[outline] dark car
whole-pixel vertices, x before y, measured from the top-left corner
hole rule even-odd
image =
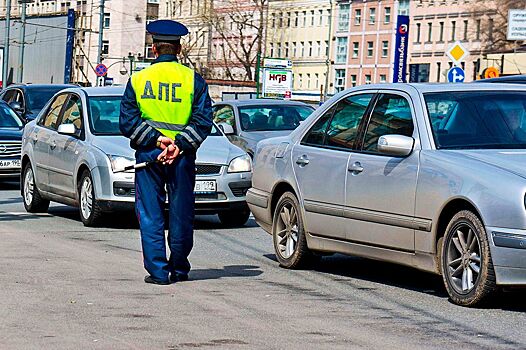
[[[21,166],[21,141],[24,124],[22,120],[8,104],[0,100],[0,181],[7,178],[17,178],[20,176]]]
[[[63,84],[30,84],[26,85],[12,85],[3,90],[0,95],[0,99],[6,102],[26,121],[35,119],[39,112],[56,93],[67,88],[75,87],[75,85]]]
[[[526,84],[526,75],[512,75],[510,76],[506,76],[495,78],[483,79],[475,81],[475,82],[482,83],[501,83],[522,84]]]

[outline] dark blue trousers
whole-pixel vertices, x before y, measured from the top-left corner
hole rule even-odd
[[[167,281],[170,273],[188,274],[190,267],[188,257],[193,246],[193,239],[195,168],[195,154],[188,153],[180,156],[170,165],[155,164],[145,168],[136,170],[135,178],[136,186],[136,213],[140,226],[143,255],[145,268],[152,277],[159,280]],[[161,151],[157,149],[136,151],[136,163],[155,160]],[[168,194],[169,210],[169,227],[167,240],[170,251],[170,258],[166,258],[165,233],[165,209],[166,194]]]

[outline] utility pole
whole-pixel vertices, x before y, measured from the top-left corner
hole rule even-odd
[[[21,19],[20,44],[19,64],[18,67],[18,83],[22,83],[23,81],[24,61],[25,43],[26,23],[26,19],[27,3],[33,2],[33,0],[19,0],[19,4],[22,6],[21,13]]]
[[[7,86],[8,73],[9,67],[9,54],[10,32],[10,20],[11,4],[11,0],[6,0],[5,34],[4,55],[3,59],[2,84],[4,88]]]
[[[99,31],[98,44],[98,48],[97,63],[102,63],[103,59],[102,60],[103,39],[104,22],[104,18],[105,0],[100,0],[100,4],[99,6],[100,10],[99,19]]]

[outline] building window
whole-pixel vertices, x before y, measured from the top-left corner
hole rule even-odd
[[[390,7],[386,7],[385,10],[384,24],[389,24],[391,20],[391,9]]]
[[[278,43],[277,46],[277,57],[280,58],[282,57],[281,43]]]
[[[303,11],[303,16],[302,23],[303,21],[302,26],[305,27],[306,27],[307,23],[307,12],[305,11]]]
[[[455,41],[456,33],[456,21],[452,21],[451,24],[451,41]]]
[[[328,57],[329,57],[329,42],[327,39],[325,42],[325,56]]]
[[[316,56],[319,57],[321,56],[321,41],[317,41],[316,46]]]
[[[346,63],[347,59],[348,38],[346,37],[338,37],[337,40],[337,46],[336,63]]]
[[[315,14],[314,10],[311,10],[311,24],[309,25],[314,26],[315,24]]]
[[[382,57],[388,57],[389,46],[389,42],[387,41],[383,41],[382,44]]]
[[[355,25],[360,25],[361,23],[361,9],[356,9],[355,12],[355,22],[354,20]]]
[[[464,20],[464,25],[463,36],[463,40],[466,41],[468,40],[468,20]]]
[[[109,54],[109,41],[107,40],[103,40],[102,43],[102,54],[107,55]]]
[[[285,58],[289,58],[289,44],[287,41],[285,44]]]
[[[308,56],[311,57],[313,56],[313,43],[314,42],[310,41],[308,43]]]
[[[342,31],[343,32],[348,31],[349,27],[349,17],[350,5],[348,4],[340,4],[339,8],[338,25],[338,31]]]
[[[365,84],[371,84],[372,80],[372,76],[370,74],[366,74],[365,77]]]
[[[272,43],[270,43],[270,57],[274,57],[274,44]]]
[[[367,57],[373,57],[373,51],[374,45],[373,47],[374,43],[372,41],[368,41],[367,44]]]
[[[385,74],[381,74],[380,77],[380,83],[386,83],[387,81],[387,76]]]
[[[481,23],[481,20],[479,19],[477,19],[476,24],[476,40],[480,40]]]
[[[440,22],[439,25],[439,42],[443,42],[444,36],[444,22]]]
[[[353,52],[352,57],[354,58],[358,58],[359,56],[359,42],[353,42]]]
[[[428,35],[427,42],[432,42],[432,24],[430,21],[428,24]]]
[[[357,85],[357,75],[351,75],[351,86],[354,87]]]
[[[417,29],[415,41],[415,43],[420,43],[421,26],[421,23],[417,23],[416,25]]]
[[[145,58],[148,59],[154,59],[156,58],[154,53],[153,50],[153,45],[147,45],[145,51],[146,53]]]
[[[297,12],[295,12],[294,19],[294,27],[298,27],[299,25],[299,13]]]
[[[309,73],[307,73],[307,89],[309,90],[311,87],[311,74]]]
[[[299,76],[298,83],[299,87],[302,88],[303,86],[303,75],[301,73],[297,76]]]
[[[109,28],[110,26],[110,13],[104,13],[104,28]]]
[[[289,27],[291,26],[291,12],[287,12],[286,22],[286,26]]]
[[[300,57],[304,57],[305,55],[305,44],[304,42],[300,42]]]
[[[488,37],[491,42],[493,39],[493,31],[494,21],[493,19],[489,19],[488,28]]]
[[[321,26],[323,26],[323,10],[319,10],[319,21],[318,25]]]
[[[292,57],[297,57],[297,44],[298,43],[294,42],[292,44]]]
[[[336,69],[335,72],[335,81],[334,85],[335,89],[335,92],[338,93],[344,90],[345,88],[345,83],[346,73],[345,69]]]
[[[441,62],[437,62],[437,82],[440,82],[441,78]]]
[[[374,23],[375,25],[376,19],[376,8],[370,8],[369,24],[373,25]]]

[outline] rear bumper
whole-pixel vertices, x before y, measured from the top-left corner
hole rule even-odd
[[[497,285],[526,285],[526,230],[518,230],[505,228],[487,227],[488,239],[490,243],[490,249],[493,263],[496,275]]]

